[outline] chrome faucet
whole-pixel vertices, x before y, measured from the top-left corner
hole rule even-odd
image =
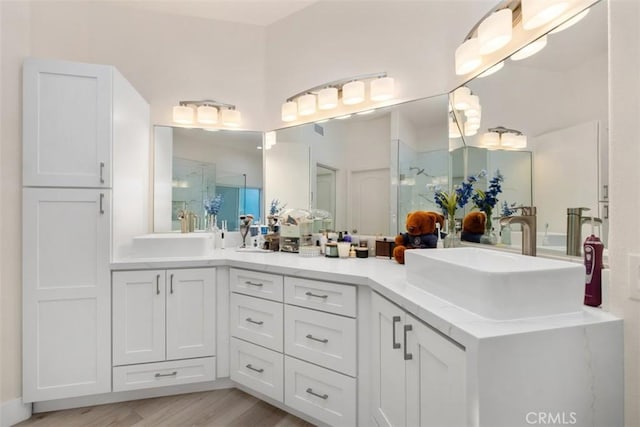
[[[522,210],[522,215],[516,216],[504,217],[500,218],[500,225],[515,224],[522,224],[522,254],[525,255],[536,256],[537,234],[537,226],[536,207],[530,206],[532,207],[520,207],[514,208]]]
[[[582,215],[583,212],[591,210],[589,208],[582,207],[578,208],[567,208],[567,225],[566,248],[566,254],[573,256],[582,256],[582,226],[584,223],[592,221],[597,223],[602,224],[602,219],[595,217],[586,217]]]

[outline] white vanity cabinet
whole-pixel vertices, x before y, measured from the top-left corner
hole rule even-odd
[[[110,262],[127,256],[133,236],[146,233],[148,228],[148,183],[149,105],[114,67],[109,66],[30,58],[24,61],[23,72],[23,401],[36,402],[111,392],[111,323]]]
[[[129,271],[113,272],[113,383],[114,391],[127,390],[190,382],[206,381],[215,379],[215,321],[216,305],[215,268],[191,268],[189,269]],[[197,372],[182,376],[180,369]],[[177,363],[160,364],[152,362],[177,361]],[[185,363],[179,361],[189,359]]]
[[[378,426],[467,426],[466,383],[466,359],[464,349],[449,339],[444,337],[394,304],[374,292],[372,298],[372,396],[373,418]]]

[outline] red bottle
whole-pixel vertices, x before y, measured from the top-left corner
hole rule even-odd
[[[584,304],[595,307],[601,306],[602,300],[602,277],[603,257],[604,245],[598,237],[593,234],[584,241],[584,259],[586,270],[586,280]]]

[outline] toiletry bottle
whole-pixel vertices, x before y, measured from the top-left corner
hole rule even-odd
[[[443,243],[443,241],[441,237],[441,230],[440,223],[436,223],[437,240],[436,247],[436,248],[441,249],[439,248],[444,248]]]
[[[222,222],[222,227],[220,237],[220,249],[225,249],[225,240],[226,224],[226,220]]]
[[[343,241],[351,243],[352,242],[352,238],[351,237],[348,233],[348,231],[345,231],[343,237]]]
[[[586,270],[586,279],[584,304],[595,307],[601,306],[602,301],[602,277],[603,257],[604,245],[600,239],[593,232],[593,219],[592,221],[592,234],[584,241],[584,259]]]
[[[322,233],[320,240],[320,246],[321,254],[325,254],[325,247],[328,240],[326,233]]]

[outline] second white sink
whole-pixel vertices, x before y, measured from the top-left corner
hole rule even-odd
[[[504,320],[571,313],[581,310],[583,304],[585,279],[585,268],[580,264],[477,248],[453,248],[449,249],[438,249],[408,250],[405,254],[406,269],[408,282],[452,303],[489,319]]]

